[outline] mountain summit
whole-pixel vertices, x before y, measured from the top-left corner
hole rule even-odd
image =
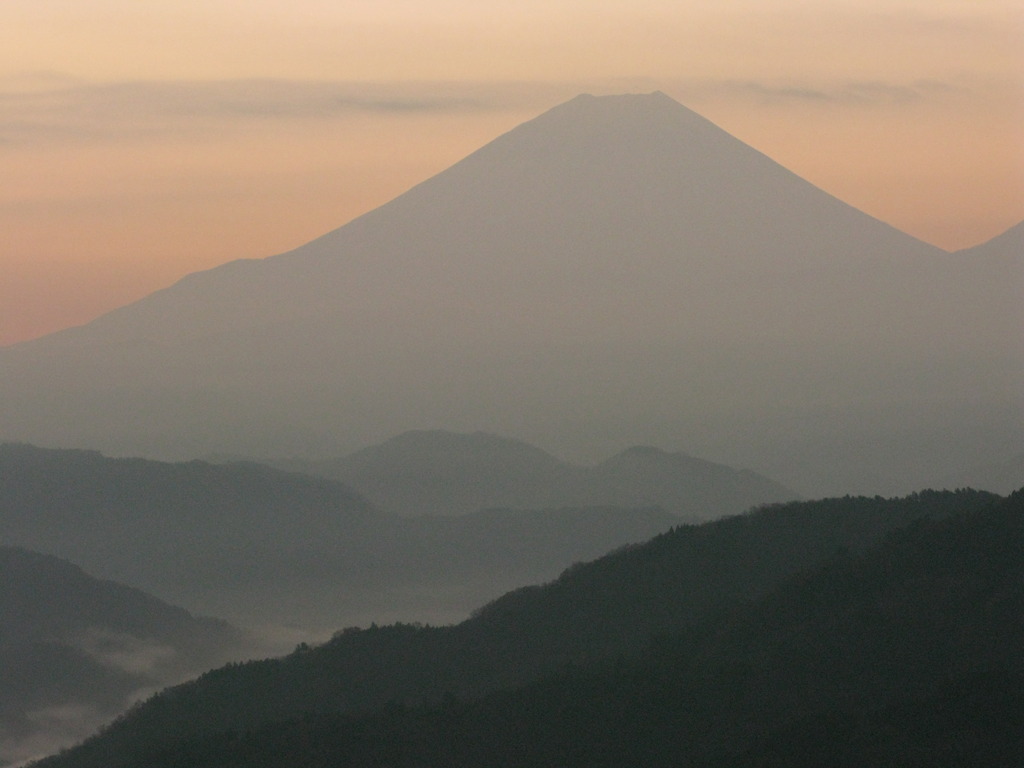
[[[691,451],[769,473],[805,492],[860,490],[885,493],[936,482],[964,452],[991,450],[1021,438],[1019,318],[990,312],[992,294],[1008,291],[1006,260],[959,258],[922,243],[826,194],[663,94],[608,97],[580,96],[515,129],[383,206],[291,252],[262,260],[241,260],[198,274],[82,327],[0,351],[0,435],[10,439],[173,457],[219,452],[268,456],[341,453],[404,430],[428,428],[501,432],[588,460],[638,442]]]

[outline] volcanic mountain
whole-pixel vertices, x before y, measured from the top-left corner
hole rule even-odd
[[[261,260],[240,260],[203,272],[83,326],[0,351],[0,434],[6,439],[170,458],[222,453],[258,456],[338,455],[408,429],[482,430],[515,436],[577,458],[594,459],[633,444],[657,445],[764,472],[803,492],[887,491],[938,484],[964,467],[996,458],[1022,438],[1020,316],[1011,300],[1021,256],[970,258],[931,247],[831,197],[668,97],[657,93],[608,97],[580,96],[524,124],[389,203],[291,252]]]

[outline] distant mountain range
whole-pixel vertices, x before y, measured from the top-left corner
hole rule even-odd
[[[679,517],[657,508],[620,508],[609,503],[543,510],[495,509],[448,517],[403,518],[383,512],[342,483],[248,463],[217,465],[196,461],[174,464],[138,459],[113,459],[91,451],[45,449],[9,444],[0,446],[0,542],[36,549],[80,563],[92,573],[136,586],[173,602],[248,625],[292,626],[321,629],[400,618],[445,621],[463,618],[472,607],[519,584],[552,578],[572,562],[595,557],[623,544],[641,541],[682,522]],[[725,500],[731,499],[728,485],[721,489]],[[709,506],[708,515],[726,511]]]
[[[902,499],[848,498],[780,505],[724,520],[674,529],[647,542],[570,569],[553,583],[512,591],[457,626],[435,628],[409,625],[345,630],[320,647],[301,647],[288,657],[228,667],[163,693],[75,750],[43,762],[39,768],[241,768],[254,765],[357,766],[681,766],[720,767],[898,765],[902,766],[1017,765],[1024,756],[1024,668],[1018,650],[1024,639],[1024,490],[1004,499],[973,491],[925,492]]]
[[[0,542],[26,547],[71,560],[97,576],[126,583],[173,602],[212,615],[236,618],[248,598],[278,586],[289,587],[298,574],[316,570],[315,548],[337,541],[363,540],[379,523],[381,514],[356,493],[336,483],[252,465],[213,466],[196,461],[176,465],[139,459],[109,459],[93,451],[49,450],[10,444],[0,446]]]
[[[610,97],[580,96],[520,126],[382,207],[289,253],[262,260],[241,260],[198,274],[83,326],[0,350],[0,436],[6,439],[167,459],[221,454],[336,457],[410,429],[480,430],[517,437],[584,463],[637,444],[687,451],[769,475],[807,495],[854,492],[889,493],[957,484],[968,468],[994,463],[1024,444],[1024,342],[1020,313],[1021,227],[971,251],[950,254],[909,237],[831,197],[661,93]]]
[[[743,512],[756,505],[796,499],[796,493],[758,474],[651,447],[632,447],[594,466],[574,466],[522,441],[479,432],[468,434],[434,430],[408,432],[342,458],[326,461],[269,461],[276,466],[338,480],[357,490],[385,511],[405,516],[466,514],[486,508],[534,509],[607,506],[630,508],[659,508],[689,521],[705,520]]]
[[[18,548],[0,545],[0,765],[46,754],[78,741],[140,697],[231,660],[246,659],[256,646],[254,640],[223,622],[195,617],[128,586],[93,578],[69,562]]]

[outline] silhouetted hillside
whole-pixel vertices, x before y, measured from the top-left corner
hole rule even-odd
[[[841,552],[819,567],[787,580],[755,603],[683,635],[663,636],[639,658],[570,667],[529,686],[470,704],[450,699],[432,707],[392,705],[373,715],[311,715],[240,734],[195,738],[123,763],[146,768],[186,764],[200,768],[265,765],[352,766],[492,766],[594,768],[694,766],[704,768],[861,768],[867,765],[918,768],[1020,765],[1024,758],[1024,663],[1019,655],[1024,630],[1024,492],[1007,503],[950,520],[921,522],[861,556]]]
[[[18,548],[0,547],[0,762],[38,755],[80,739],[125,708],[139,693],[174,683],[232,659],[247,658],[255,642],[223,622],[193,616],[137,590],[113,582],[96,580],[66,561]]]
[[[650,541],[570,569],[552,584],[510,592],[458,626],[438,628],[403,625],[341,632],[328,644],[274,660],[224,668],[158,696],[53,767],[183,764],[208,765],[371,765],[648,765],[688,755],[696,765],[726,751],[732,758],[805,717],[822,717],[870,702],[873,712],[908,695],[930,695],[937,663],[950,678],[996,668],[1012,656],[1021,621],[1010,610],[1019,605],[1020,497],[1009,507],[990,494],[928,492],[897,500],[850,498],[784,505],[698,526],[681,526]],[[362,718],[336,715],[382,707],[383,714]],[[963,633],[949,631],[962,617],[968,622]],[[978,654],[955,663],[955,650]],[[903,677],[921,685],[900,689]],[[527,685],[516,693],[493,694]]]
[[[464,514],[487,508],[536,509],[566,507],[658,507],[692,522],[743,512],[759,504],[796,499],[796,493],[750,471],[742,471],[685,455],[643,447],[633,447],[593,467],[568,464],[527,443],[480,432],[464,434],[436,430],[409,432],[337,460],[320,462],[275,462],[280,466],[339,480],[359,490],[384,510],[407,516]]]

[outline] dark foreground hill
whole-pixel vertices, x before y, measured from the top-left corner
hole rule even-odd
[[[677,517],[656,509],[570,508],[541,511],[490,510],[457,517],[407,520],[383,513],[343,484],[253,464],[213,465],[196,461],[176,464],[134,459],[111,459],[96,452],[48,449],[0,444],[0,540],[67,558],[99,576],[127,583],[189,608],[250,625],[289,625],[318,630],[374,620],[452,620],[464,618],[473,607],[519,584],[552,578],[573,561],[593,558],[623,544],[645,540],[679,522]]]
[[[43,764],[48,768],[119,768],[123,766],[309,766],[692,765],[762,764],[769,750],[783,766],[825,749],[834,723],[843,723],[837,755],[862,756],[871,726],[897,713],[921,713],[918,738],[931,750],[930,733],[959,718],[985,718],[957,704],[957,691],[967,687],[978,706],[993,711],[990,730],[1005,747],[1007,725],[1022,671],[1016,649],[1023,639],[1021,493],[1006,502],[988,494],[928,492],[897,500],[854,498],[789,504],[698,526],[682,526],[647,543],[568,570],[557,582],[510,593],[456,627],[397,626],[343,631],[322,647],[298,650],[287,658],[231,666],[160,694],[76,750]],[[978,748],[978,734],[970,732],[965,743]]]
[[[360,491],[382,509],[405,516],[466,514],[485,508],[539,509],[606,506],[629,508],[658,507],[691,522],[740,513],[760,504],[793,500],[798,494],[760,475],[678,453],[638,445],[593,466],[574,465],[521,441],[480,432],[469,434],[435,430],[410,431],[336,460],[316,462],[295,461],[278,465],[338,480]]]
[[[234,659],[246,658],[255,645],[251,639],[222,621],[195,617],[137,590],[113,582],[97,580],[66,561],[18,548],[0,546],[0,765],[69,745],[126,708],[134,698]]]

